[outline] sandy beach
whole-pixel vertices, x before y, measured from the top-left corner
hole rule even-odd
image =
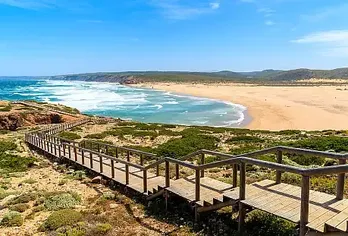
[[[246,106],[248,110],[248,114],[251,118],[251,122],[246,125],[246,128],[254,129],[277,130],[293,129],[310,130],[324,130],[329,129],[344,130],[348,129],[348,89],[345,85],[321,86],[261,86],[241,84],[196,84],[174,83],[148,83],[135,85],[137,86],[156,89],[195,96],[204,97],[228,101]]]

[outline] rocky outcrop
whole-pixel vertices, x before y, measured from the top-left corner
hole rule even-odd
[[[0,129],[13,131],[21,127],[25,126],[29,126],[46,124],[50,124],[61,123],[65,121],[65,117],[59,114],[53,113],[47,112],[49,113],[37,112],[33,112],[35,111],[31,112],[22,112],[24,113],[17,112],[0,114]]]

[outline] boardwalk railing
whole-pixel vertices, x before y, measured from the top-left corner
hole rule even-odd
[[[32,145],[43,150],[46,150],[57,157],[65,157],[77,163],[77,155],[82,155],[82,166],[86,161],[90,162],[88,167],[94,170],[93,165],[96,160],[99,164],[99,173],[103,174],[103,165],[108,162],[112,172],[110,177],[115,178],[115,163],[122,163],[125,167],[125,184],[128,185],[130,177],[129,168],[132,167],[137,169],[143,173],[143,180],[142,189],[145,194],[148,190],[148,173],[149,169],[156,168],[156,176],[159,176],[159,166],[165,162],[165,187],[170,187],[171,181],[170,164],[175,164],[175,175],[178,180],[180,178],[179,165],[191,169],[195,172],[195,199],[197,202],[201,200],[200,192],[201,188],[200,179],[204,176],[204,172],[208,169],[225,166],[233,166],[233,170],[232,183],[233,187],[237,187],[238,168],[239,170],[239,200],[245,200],[246,196],[246,165],[254,165],[270,169],[276,171],[276,183],[281,183],[281,175],[285,172],[293,173],[301,176],[301,187],[300,228],[300,236],[305,235],[309,214],[310,177],[314,175],[325,175],[338,174],[337,183],[336,199],[343,199],[345,175],[348,170],[348,165],[345,163],[348,158],[348,154],[342,154],[303,149],[280,146],[238,155],[232,155],[206,150],[201,150],[178,159],[167,157],[158,157],[153,154],[133,149],[106,144],[92,141],[89,147],[86,142],[79,143],[61,138],[54,135],[59,132],[86,123],[90,119],[86,119],[71,123],[57,125],[38,131],[31,132],[26,134],[25,140]],[[339,165],[316,168],[302,168],[283,164],[283,153],[320,156],[339,160]],[[265,154],[275,154],[277,163],[251,158]],[[240,230],[242,229],[246,211],[244,206],[240,201],[239,210],[239,223]],[[218,156],[221,160],[210,163],[205,163],[205,159],[207,155]],[[136,154],[140,159],[140,163],[133,163],[131,159],[131,154]],[[200,155],[200,164],[192,164],[189,160]],[[145,166],[144,161],[145,157],[151,158],[156,161]],[[115,156],[111,156],[112,150],[114,150]],[[125,160],[120,157],[125,155]],[[89,156],[85,156],[88,152]]]

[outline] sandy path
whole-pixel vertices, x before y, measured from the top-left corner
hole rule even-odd
[[[202,84],[187,84],[165,83],[152,83],[150,84],[142,84],[137,86],[153,88],[178,93],[223,100],[244,105],[248,108],[248,114],[252,117],[252,121],[247,125],[247,128],[256,129],[268,129],[272,130],[293,129],[313,130],[336,129],[348,129],[348,90],[344,90],[346,86],[312,86],[308,87],[304,86],[300,87],[284,86],[261,86],[234,84],[210,84],[206,85]]]

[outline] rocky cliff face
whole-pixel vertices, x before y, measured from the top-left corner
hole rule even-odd
[[[53,124],[66,122],[71,120],[72,118],[70,117],[54,113],[48,112],[46,113],[42,112],[38,112],[32,111],[34,112],[28,112],[22,113],[18,112],[6,113],[0,114],[0,129],[13,131],[20,127],[37,125],[48,124]]]

